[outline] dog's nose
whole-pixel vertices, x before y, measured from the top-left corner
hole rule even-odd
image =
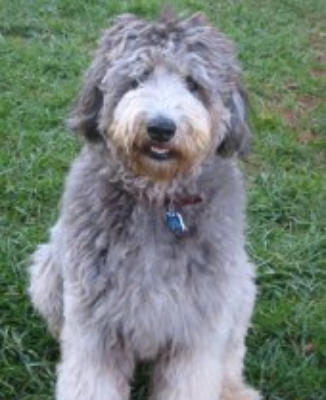
[[[174,135],[176,130],[176,126],[174,122],[170,119],[163,117],[160,116],[150,120],[147,125],[147,131],[151,139],[158,142],[165,142],[170,140]]]

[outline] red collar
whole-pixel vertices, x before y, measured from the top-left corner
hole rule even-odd
[[[191,205],[195,205],[201,203],[203,200],[201,196],[197,195],[191,195],[187,196],[177,196],[174,198],[167,198],[166,201],[166,205],[168,206],[172,204],[178,207],[182,207]]]

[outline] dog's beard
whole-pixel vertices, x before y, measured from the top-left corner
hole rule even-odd
[[[138,130],[133,130],[129,133],[119,134],[116,130],[112,131],[111,139],[111,143],[115,156],[121,158],[126,165],[135,173],[142,176],[147,176],[154,180],[171,180],[178,176],[191,171],[197,167],[206,157],[211,149],[210,144],[210,135],[194,129],[188,123],[184,122],[184,127],[178,128],[174,139],[169,142],[164,144],[155,142],[149,138],[145,129],[140,126]]]
[[[162,143],[152,141],[147,132],[146,123],[148,114],[144,106],[150,102],[142,97],[136,91],[127,94],[119,104],[114,114],[113,122],[108,129],[108,138],[116,156],[122,158],[125,165],[138,175],[146,176],[156,181],[169,181],[196,168],[206,157],[212,149],[211,121],[207,110],[197,102],[185,99],[179,107],[175,120],[177,129],[173,138],[169,141]]]

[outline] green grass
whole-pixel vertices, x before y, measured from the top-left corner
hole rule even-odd
[[[179,0],[174,2],[177,10],[191,12],[200,10],[208,14],[214,24],[236,41],[240,59],[243,65],[252,103],[252,123],[255,133],[252,156],[244,166],[248,177],[248,249],[258,268],[259,299],[248,341],[247,374],[249,382],[261,388],[267,400],[322,400],[326,385],[325,362],[326,357],[325,234],[325,135],[325,41],[325,32],[321,29],[326,17],[325,0]],[[58,358],[58,346],[48,335],[43,323],[33,312],[26,295],[26,260],[37,244],[45,239],[47,230],[55,220],[65,173],[79,146],[64,128],[65,115],[80,83],[80,75],[89,62],[96,38],[110,16],[126,10],[148,17],[157,15],[159,3],[152,0],[125,1],[83,0],[0,0],[0,179],[1,201],[0,225],[1,231],[0,254],[0,400],[50,400],[54,384],[55,364]],[[143,398],[140,388],[134,398]]]

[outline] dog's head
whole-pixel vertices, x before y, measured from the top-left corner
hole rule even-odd
[[[86,74],[84,87],[69,120],[70,127],[80,132],[90,141],[104,141],[115,157],[119,157],[127,167],[137,174],[147,176],[154,180],[169,180],[196,167],[207,157],[214,154],[229,156],[235,153],[241,154],[246,150],[250,134],[246,121],[245,101],[240,76],[240,71],[235,58],[233,48],[229,41],[197,14],[186,20],[181,20],[165,17],[154,23],[149,23],[131,15],[124,15],[117,18],[111,28],[105,31],[92,64]]]

